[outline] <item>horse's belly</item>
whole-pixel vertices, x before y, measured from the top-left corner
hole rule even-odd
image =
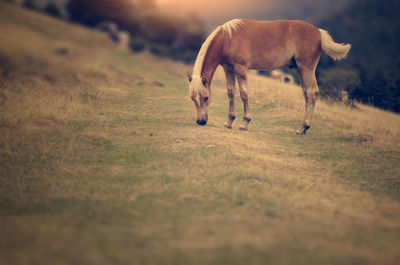
[[[249,69],[260,70],[271,70],[289,65],[291,62],[291,58],[288,56],[284,56],[269,55],[265,56],[260,56],[249,59],[248,67]]]

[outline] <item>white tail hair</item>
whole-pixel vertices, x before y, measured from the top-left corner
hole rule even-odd
[[[346,58],[347,55],[352,45],[348,44],[341,44],[334,42],[334,41],[327,31],[322,29],[319,29],[319,30],[321,34],[321,47],[323,51],[327,54],[334,60],[340,60]]]

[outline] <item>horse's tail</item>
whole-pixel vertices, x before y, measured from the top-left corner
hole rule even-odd
[[[334,42],[334,41],[327,31],[322,29],[319,29],[319,30],[321,34],[321,47],[324,52],[328,54],[331,58],[335,60],[339,60],[344,59],[347,55],[352,45],[348,44],[341,44]]]

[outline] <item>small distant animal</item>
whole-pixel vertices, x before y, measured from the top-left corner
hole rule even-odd
[[[117,42],[117,48],[119,48],[121,50],[127,50],[129,46],[130,38],[130,34],[126,31],[119,31],[117,34],[118,41]]]
[[[315,72],[322,50],[335,60],[345,59],[351,47],[351,44],[340,44],[335,42],[326,30],[320,29],[306,22],[295,20],[260,21],[241,19],[234,19],[216,28],[208,37],[202,45],[195,62],[192,75],[188,75],[190,96],[194,103],[197,111],[197,124],[206,125],[208,118],[208,109],[211,99],[211,82],[216,69],[220,64],[223,68],[226,76],[229,105],[228,120],[224,127],[231,128],[236,116],[235,111],[234,95],[236,90],[235,85],[237,79],[240,95],[244,105],[244,116],[242,124],[239,129],[248,131],[248,125],[251,120],[248,98],[247,69],[264,70],[271,70],[287,66],[295,69],[301,82],[306,105],[305,110],[305,116],[300,127],[295,133],[304,134],[310,128],[315,106],[319,91],[315,76]]]
[[[289,74],[285,73],[281,70],[277,69],[270,71],[270,78],[280,81],[280,82],[294,84],[294,77]]]

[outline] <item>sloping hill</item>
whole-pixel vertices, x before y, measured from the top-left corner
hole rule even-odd
[[[101,34],[0,2],[0,31],[3,35],[0,50],[0,264],[398,264],[400,237],[400,185],[399,181],[400,157],[400,116],[361,105],[354,109],[343,105],[318,102],[313,126],[305,137],[295,136],[294,131],[301,121],[304,106],[300,87],[281,84],[253,74],[250,79],[252,121],[248,132],[238,131],[238,122],[231,131],[222,127],[227,115],[228,105],[223,75],[219,69],[212,86],[213,97],[209,113],[209,124],[204,127],[195,126],[195,109],[187,94],[186,74],[192,67],[148,55],[119,51]]]

